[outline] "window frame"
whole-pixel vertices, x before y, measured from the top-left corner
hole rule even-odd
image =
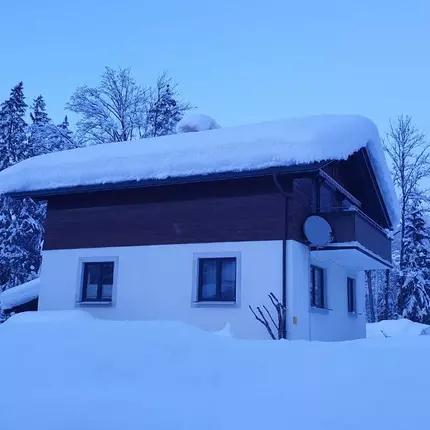
[[[235,256],[211,257],[197,257],[197,288],[196,301],[198,304],[207,303],[237,303],[238,295],[238,258]],[[222,263],[227,261],[234,262],[235,266],[235,274],[234,295],[233,299],[222,297],[221,285]],[[208,262],[216,262],[216,296],[212,298],[206,298],[202,297],[203,287],[203,264]]]
[[[116,262],[111,260],[99,260],[95,261],[90,260],[90,261],[81,261],[82,269],[82,276],[80,288],[80,299],[79,303],[84,304],[92,304],[96,303],[113,304],[116,272]],[[93,299],[87,298],[88,278],[88,267],[92,265],[100,265],[100,277],[99,281],[97,285],[97,297]],[[107,264],[112,265],[112,292],[110,298],[102,298],[103,273],[103,265]]]
[[[326,288],[326,271],[324,268],[311,264],[310,267],[310,307],[317,309],[327,309]],[[321,303],[319,304],[316,303],[316,290],[315,286],[316,284],[316,274],[317,272],[321,274]]]
[[[357,312],[356,301],[356,279],[355,279],[351,277],[347,277],[347,305],[348,313],[352,313],[352,314]]]

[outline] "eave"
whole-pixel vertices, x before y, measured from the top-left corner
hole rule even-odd
[[[178,177],[171,177],[163,179],[151,179],[127,181],[112,183],[95,184],[36,190],[11,192],[6,194],[10,197],[18,199],[26,197],[41,200],[47,199],[51,196],[70,194],[88,193],[93,192],[152,187],[171,185],[196,183],[249,178],[276,175],[311,175],[317,173],[327,162],[322,162],[283,167],[274,167],[265,169],[230,172],[224,172],[202,175],[197,175]]]

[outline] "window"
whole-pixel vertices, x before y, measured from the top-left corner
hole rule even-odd
[[[236,258],[199,258],[198,273],[198,290],[197,301],[200,302],[221,301],[228,302],[232,302],[236,301]]]
[[[324,274],[324,270],[321,268],[315,266],[311,266],[310,281],[311,286],[310,291],[311,306],[319,308],[325,308],[325,293]]]
[[[84,262],[83,275],[82,296],[81,298],[82,302],[112,302],[114,267],[114,262]]]
[[[348,311],[351,313],[356,312],[356,300],[355,298],[356,294],[355,290],[356,290],[355,284],[355,280],[351,278],[347,277],[347,291]]]

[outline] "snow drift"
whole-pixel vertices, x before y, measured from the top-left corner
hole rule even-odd
[[[26,160],[0,172],[0,193],[43,191],[77,186],[161,179],[218,173],[256,170],[273,167],[289,166],[326,160],[346,159],[355,152],[366,147],[393,224],[398,220],[398,201],[380,142],[377,128],[369,119],[358,116],[346,116],[323,115],[309,117],[275,121],[236,127],[223,128],[191,133],[185,133],[137,141],[99,145],[43,155]]]
[[[203,131],[215,129],[221,128],[214,119],[206,115],[193,113],[187,113],[178,123],[176,127],[177,133],[183,133]]]
[[[396,320],[387,320],[374,323],[368,323],[366,326],[367,338],[397,337],[413,337],[425,335],[430,335],[430,326],[423,324],[414,322],[407,319],[400,319]]]
[[[180,323],[168,322],[121,322],[65,318],[60,314],[53,313],[38,324],[34,324],[35,314],[28,324],[12,324],[16,316],[0,326],[0,340],[2,347],[1,379],[4,391],[0,405],[1,427],[6,430],[94,430],[142,429],[159,430],[220,430],[293,428],[297,430],[367,430],[422,428],[428,420],[427,397],[430,378],[428,359],[430,352],[430,338],[425,336],[402,340],[384,339],[337,343],[320,343],[273,341],[242,341],[206,333]],[[401,410],[414,413],[394,413]]]

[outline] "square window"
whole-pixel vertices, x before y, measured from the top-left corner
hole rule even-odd
[[[82,302],[111,302],[112,300],[114,269],[114,262],[89,262],[84,263],[83,272],[83,277],[82,294],[81,298]]]
[[[198,273],[198,295],[197,302],[216,301],[236,302],[236,258],[199,258]]]
[[[355,280],[352,278],[347,277],[347,294],[348,308],[348,312],[352,313],[356,312],[356,289]]]
[[[315,266],[311,266],[310,281],[310,298],[311,306],[319,308],[325,308],[325,279],[324,273],[325,275],[324,269]]]

